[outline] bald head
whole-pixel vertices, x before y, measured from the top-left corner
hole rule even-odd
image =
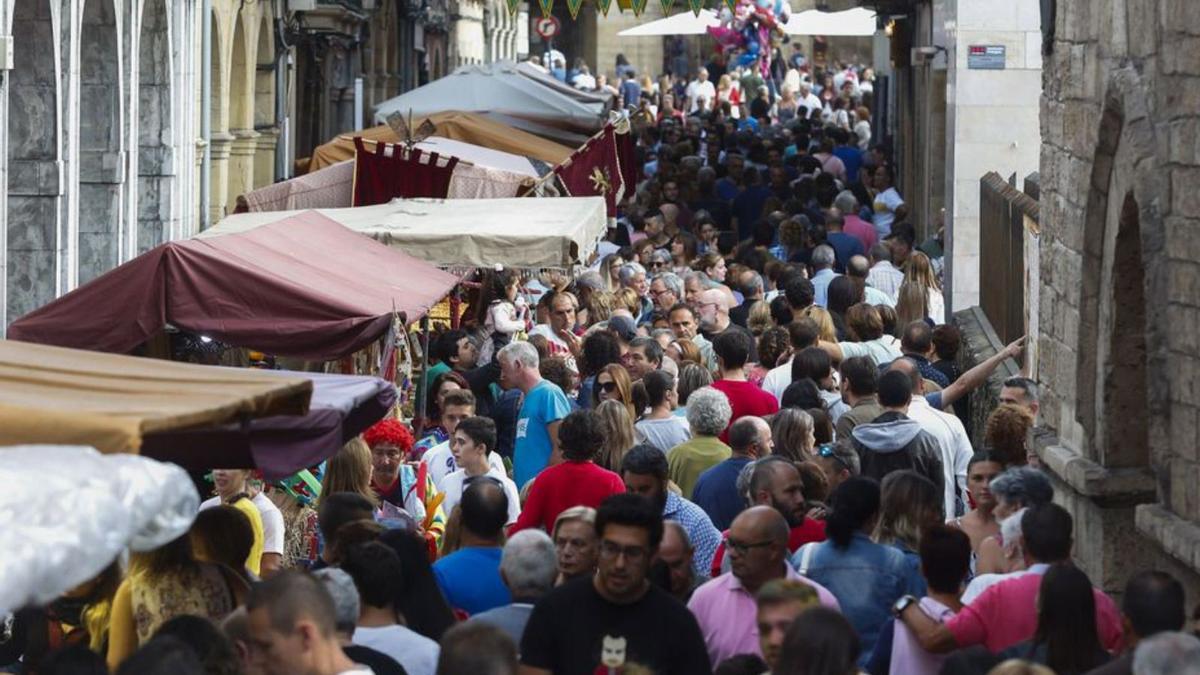
[[[659,208],[667,225],[674,225],[677,221],[679,213],[679,209],[676,205],[669,203],[664,203]]]
[[[784,517],[775,509],[769,506],[761,505],[751,507],[741,512],[734,520],[731,526],[730,533],[738,532],[747,538],[738,537],[740,541],[771,541],[786,549],[790,533],[788,524]]]
[[[665,555],[682,555],[693,549],[686,531],[678,521],[672,520],[664,520],[663,538],[660,545],[660,554]]]
[[[715,304],[720,313],[728,313],[729,307],[726,293],[718,289],[709,289],[699,293],[699,305]]]
[[[852,277],[865,279],[869,275],[870,264],[867,258],[861,255],[854,255],[849,260],[846,267],[846,274]]]
[[[906,358],[894,359],[887,372],[898,372],[902,373],[908,377],[911,383],[911,392],[918,395],[923,387],[923,378],[916,364],[913,360]]]

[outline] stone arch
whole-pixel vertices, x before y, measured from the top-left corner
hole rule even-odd
[[[250,55],[249,47],[251,38],[247,36],[247,15],[243,12],[234,16],[228,71],[229,75],[228,104],[228,132],[231,137],[227,168],[227,187],[222,203],[225,214],[233,211],[237,197],[252,189],[257,141],[257,134],[254,130],[255,101],[254,92],[254,60]]]
[[[78,194],[78,283],[85,283],[114,267],[120,260],[120,229],[126,160],[122,135],[124,117],[120,27],[114,0],[87,0],[83,7],[79,38],[79,105],[82,112],[78,117],[79,179]]]
[[[234,20],[234,24],[229,61],[229,108],[228,129],[253,129],[254,101],[251,88],[250,64],[244,17],[239,14]]]
[[[56,44],[56,17],[49,0],[16,0],[10,17],[13,40],[14,68],[9,72],[7,129],[8,135],[8,215],[7,219],[6,316],[11,321],[53,299],[58,291],[58,260],[64,246],[61,191],[63,178],[61,170],[62,149],[60,133],[60,70]]]
[[[1164,366],[1166,345],[1163,318],[1165,306],[1164,225],[1160,210],[1164,193],[1163,179],[1154,170],[1155,132],[1146,109],[1148,91],[1135,71],[1127,67],[1112,74],[1102,110],[1085,215],[1080,276],[1080,315],[1077,351],[1075,418],[1084,432],[1084,452],[1107,468],[1144,467],[1150,460],[1149,448],[1166,442],[1167,388],[1145,386],[1148,381],[1169,379]]]
[[[175,149],[172,142],[174,89],[172,51],[170,43],[172,33],[167,0],[145,0],[141,14],[138,48],[138,154],[137,253],[145,252],[170,238],[174,208]]]
[[[258,187],[272,183],[275,176],[275,154],[279,132],[277,124],[275,104],[276,94],[275,65],[276,59],[273,22],[270,14],[264,14],[259,22],[256,44],[253,129],[258,135],[254,165],[252,187]]]

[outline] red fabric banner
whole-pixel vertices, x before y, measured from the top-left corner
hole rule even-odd
[[[459,160],[454,157],[449,158],[445,166],[437,166],[441,158],[438,153],[429,153],[427,161],[422,162],[423,151],[416,149],[407,152],[403,146],[377,142],[373,153],[365,148],[361,137],[356,137],[354,141],[357,148],[352,206],[367,206],[387,203],[394,198],[446,198],[454,169]],[[389,147],[391,151],[390,157],[384,153]]]

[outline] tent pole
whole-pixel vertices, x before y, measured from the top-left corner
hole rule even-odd
[[[420,379],[421,386],[417,388],[422,392],[420,403],[421,403],[419,414],[423,426],[427,415],[428,403],[430,392],[426,390],[424,386],[427,372],[429,367],[429,357],[430,343],[429,339],[430,329],[430,321],[427,313],[421,320],[421,327],[423,335],[422,364]]]

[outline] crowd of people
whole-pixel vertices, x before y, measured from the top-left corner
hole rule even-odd
[[[965,371],[958,356],[963,342],[942,301],[940,235],[922,241],[896,188],[889,148],[871,140],[869,69],[838,66],[821,72],[803,60],[779,58],[783,66],[770,84],[754,72],[730,73],[718,59],[685,78],[642,81],[629,63],[618,63],[621,100],[633,113],[643,176],[589,268],[572,274],[487,270],[463,328],[439,332],[427,345],[431,366],[420,380],[417,417],[409,425],[391,414],[322,464],[283,481],[265,483],[249,470],[215,469],[211,493],[187,536],[116,565],[46,607],[21,610],[4,624],[0,660],[25,673],[497,675],[504,674],[816,675],[960,673],[1177,674],[1200,672],[1200,640],[1187,632],[1184,588],[1165,571],[1133,573],[1118,605],[1071,562],[1075,526],[1025,439],[1038,414],[1038,385],[1024,376],[1006,379],[984,429],[969,429],[968,394],[984,385],[1002,362],[1022,356],[1022,339]],[[608,86],[583,67],[570,79],[583,88]]]

